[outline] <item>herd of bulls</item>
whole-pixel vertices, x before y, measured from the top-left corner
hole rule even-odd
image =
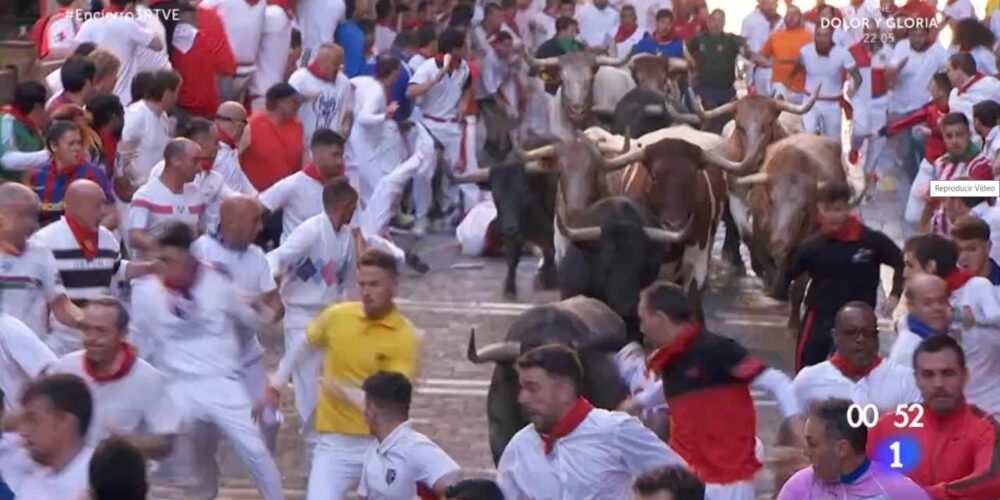
[[[496,457],[509,437],[526,422],[509,411],[516,406],[516,378],[509,364],[523,348],[552,342],[573,345],[579,350],[588,370],[605,378],[614,348],[639,338],[637,309],[640,290],[657,279],[671,280],[684,288],[699,309],[708,274],[712,247],[720,221],[727,220],[723,256],[739,273],[745,269],[739,249],[741,244],[748,246],[752,268],[768,289],[783,279],[784,268],[795,245],[815,230],[815,192],[822,183],[847,182],[847,171],[839,141],[801,132],[799,116],[811,109],[816,97],[800,105],[755,94],[707,111],[689,89],[690,112],[685,107],[676,77],[687,72],[684,62],[646,54],[618,61],[582,53],[573,53],[546,60],[527,59],[532,66],[556,68],[563,84],[555,97],[552,140],[540,146],[536,140],[513,141],[515,125],[502,117],[486,122],[483,169],[455,176],[457,182],[477,182],[492,191],[508,266],[504,294],[516,296],[515,273],[525,242],[542,248],[543,260],[537,282],[544,287],[558,286],[562,298],[585,296],[532,310],[510,328],[505,342],[478,348],[470,340],[469,357],[473,362],[499,362],[489,393],[491,444]],[[591,388],[595,403],[617,404],[625,394],[606,383]],[[610,317],[590,325],[597,300],[607,306],[604,311],[618,317],[622,328],[596,329],[595,324],[615,325]],[[704,131],[711,122],[730,117],[721,135]],[[632,82],[627,88],[612,88],[624,75]],[[616,98],[613,111],[594,104]],[[605,130],[597,114],[611,119]],[[536,143],[527,152],[516,144]]]

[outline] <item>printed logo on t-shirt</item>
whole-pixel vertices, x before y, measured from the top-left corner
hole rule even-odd
[[[391,485],[394,481],[396,477],[397,473],[394,469],[388,469],[386,472],[385,480],[386,480],[387,485]]]
[[[859,248],[853,255],[851,259],[851,263],[866,263],[871,262],[873,253],[872,249],[864,248]]]

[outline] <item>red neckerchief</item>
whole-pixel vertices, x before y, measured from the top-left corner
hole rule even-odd
[[[836,353],[828,359],[833,366],[837,368],[842,373],[849,378],[854,379],[860,379],[866,376],[878,366],[882,361],[881,357],[877,357],[871,364],[865,367],[855,367],[849,364],[846,359],[840,353]]]
[[[13,116],[16,120],[20,122],[32,132],[37,135],[42,136],[39,128],[31,118],[12,105],[5,105],[0,108],[0,113],[9,114]]]
[[[538,433],[543,443],[543,450],[546,455],[551,453],[557,440],[568,435],[573,432],[578,425],[583,421],[594,407],[586,398],[579,396],[573,407],[559,420],[550,433],[546,434]]]
[[[975,277],[975,273],[969,270],[960,268],[955,268],[946,275],[945,278],[949,295],[966,284],[971,278]]]
[[[670,364],[679,356],[684,353],[696,337],[702,330],[702,324],[697,320],[692,318],[687,329],[681,333],[675,341],[669,344],[665,345],[654,351],[647,361],[647,368],[654,371],[660,371]]]
[[[626,26],[624,23],[621,23],[615,35],[614,39],[617,44],[627,39],[633,35],[637,30],[637,25]]]
[[[970,78],[966,83],[959,87],[957,91],[957,95],[961,95],[966,91],[974,84],[986,76],[982,73],[978,72]]]
[[[820,230],[828,237],[836,240],[848,242],[860,239],[862,232],[862,224],[856,215],[851,215],[835,230],[829,229],[823,220],[822,216],[817,214],[817,218],[820,226]]]
[[[417,497],[421,500],[440,500],[440,497],[435,493],[433,489],[422,482],[417,482]]]
[[[672,32],[668,32],[666,36],[661,37],[658,32],[654,32],[650,35],[656,43],[665,43],[673,40]]]
[[[227,145],[232,149],[236,149],[237,147],[236,141],[226,132],[220,128],[218,128],[218,132],[219,136],[221,142]]]
[[[252,7],[256,6],[259,2],[259,0],[245,0],[248,5]]]
[[[321,73],[318,63],[315,61],[313,61],[308,64],[307,68],[310,73],[315,77],[325,82],[331,83],[335,83],[336,79],[336,74],[329,76],[325,75]]]
[[[120,6],[111,3],[107,3],[109,4],[103,8],[102,13],[107,14],[119,13],[124,12],[124,8]]]
[[[114,169],[116,152],[117,152],[117,140],[111,132],[111,131],[105,128],[99,131],[99,133],[102,142],[103,158],[108,176],[110,178],[112,178]]]
[[[197,275],[200,271],[200,263],[195,265],[199,267],[195,272],[196,276],[190,285],[186,286],[182,286],[166,278],[161,278],[162,285],[173,293],[179,294],[190,300],[193,296],[191,292],[198,279]]]
[[[273,5],[281,7],[284,11],[289,20],[294,19],[294,11],[290,4],[290,0],[267,0],[267,5]]]
[[[301,170],[307,176],[313,179],[322,184],[326,181],[326,180],[322,173],[314,163],[310,162]]]
[[[201,167],[203,171],[212,171],[214,164],[214,158],[200,158],[199,161]]]
[[[120,379],[129,373],[137,359],[134,348],[128,342],[121,342],[119,352],[111,366],[112,368],[106,373],[99,373],[96,368],[89,361],[84,355],[83,359],[83,366],[86,373],[96,382],[108,382]]]
[[[83,257],[87,260],[92,260],[97,257],[99,247],[98,242],[99,235],[98,230],[86,227],[78,222],[67,213],[64,217],[70,230],[81,249]]]
[[[376,24],[383,27],[387,28],[393,31],[395,31],[395,24],[392,19],[391,16],[390,18],[383,20],[376,21]]]

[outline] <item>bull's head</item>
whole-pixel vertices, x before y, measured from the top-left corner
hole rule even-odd
[[[622,66],[628,62],[628,58],[612,58],[605,56],[598,56],[584,51],[574,52],[551,58],[536,59],[527,50],[524,54],[526,62],[531,66],[537,68],[554,68],[558,67],[561,80],[561,106],[570,122],[579,125],[584,123],[590,116],[589,112],[593,103],[592,85],[596,68],[603,65]]]
[[[809,100],[801,105],[796,105],[787,101],[759,95],[749,95],[737,100],[706,111],[698,97],[689,88],[689,96],[695,111],[704,123],[733,114],[734,132],[730,139],[732,144],[741,153],[743,160],[750,159],[753,164],[762,160],[765,148],[770,144],[785,137],[785,133],[778,121],[779,115],[783,112],[801,115],[809,111],[815,103],[818,96],[818,87],[812,94]]]
[[[676,94],[676,85],[674,79],[677,75],[687,71],[688,67],[686,61],[675,58],[670,58],[655,54],[638,54],[631,57],[628,62],[628,66],[632,71],[633,77],[636,82],[637,86],[657,91],[665,95],[680,98]]]
[[[526,163],[524,158],[514,153],[501,163],[466,173],[453,175],[452,180],[456,183],[473,183],[488,184],[490,190],[493,194],[493,199],[497,209],[497,217],[501,234],[505,237],[515,237],[521,234],[522,215],[532,202],[539,202],[532,199],[529,181],[529,176],[558,173],[552,169],[547,169],[535,163]]]
[[[553,339],[526,344],[520,341],[513,341],[509,340],[493,343],[483,347],[477,347],[475,337],[475,329],[471,328],[467,350],[467,359],[473,364],[494,363],[513,363],[524,352],[538,346],[553,343],[565,344],[580,353],[591,351],[602,351],[613,352],[620,348],[622,343],[621,338],[614,335],[602,336],[579,340]]]

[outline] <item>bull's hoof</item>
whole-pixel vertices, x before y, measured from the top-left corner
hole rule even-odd
[[[554,267],[546,268],[543,267],[535,277],[535,290],[555,290],[558,286],[557,274]]]
[[[514,280],[508,280],[504,282],[503,293],[503,298],[510,300],[515,300],[517,297],[516,285]]]

